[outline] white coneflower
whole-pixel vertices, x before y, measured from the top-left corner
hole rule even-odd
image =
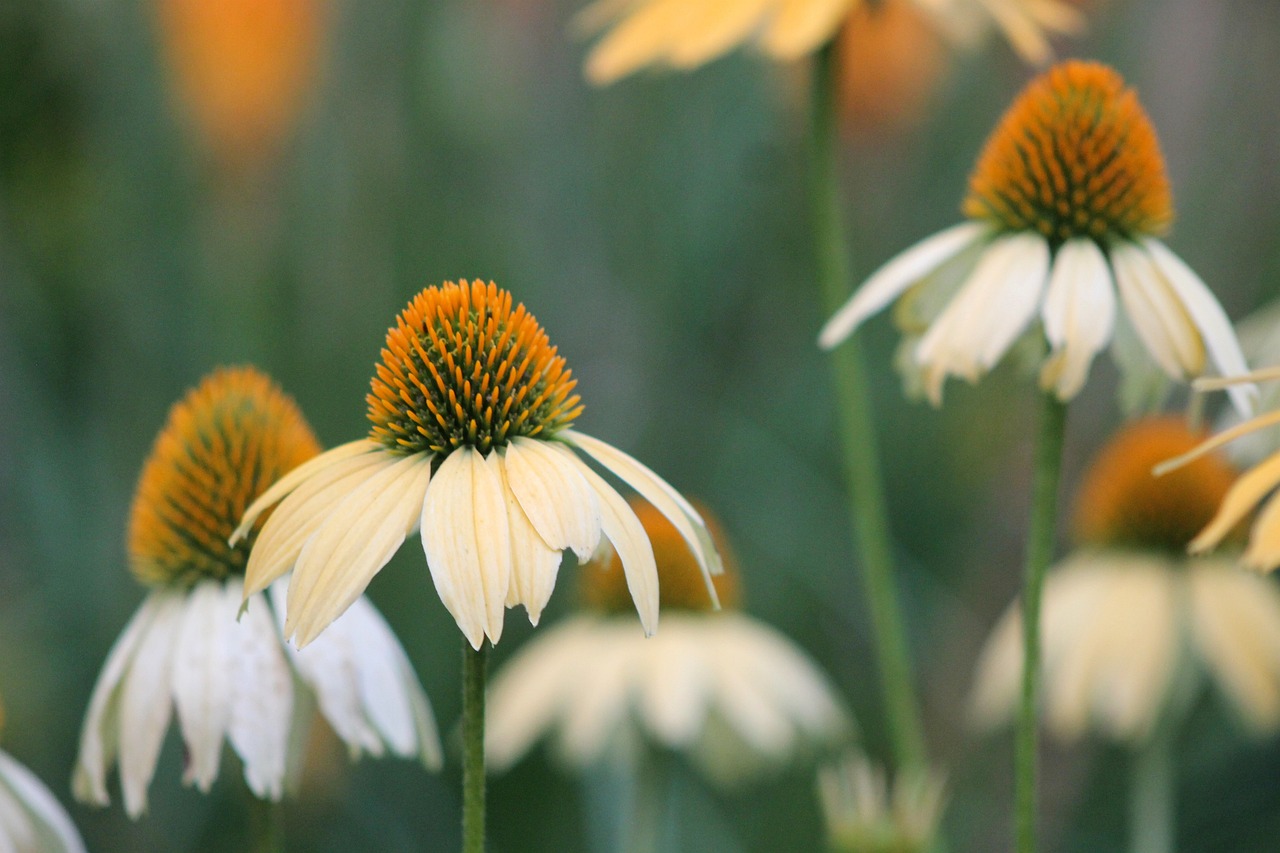
[[[438,766],[441,752],[430,707],[402,648],[371,602],[358,599],[325,640],[300,653],[287,646],[265,595],[254,596],[238,624],[235,618],[242,602],[242,574],[256,531],[234,548],[226,542],[250,500],[284,473],[314,456],[320,447],[294,404],[267,377],[250,368],[215,371],[173,408],[142,473],[131,512],[128,548],[132,573],[152,589],[109,653],[86,713],[73,785],[77,798],[102,806],[109,802],[106,775],[117,761],[126,812],[135,819],[146,810],[148,789],[171,717],[176,713],[186,748],[184,781],[207,793],[217,776],[225,739],[240,757],[249,789],[260,798],[279,799],[284,789],[292,727],[310,721],[294,719],[295,676],[314,694],[321,713],[354,754],[392,752]]]
[[[9,853],[85,853],[85,847],[77,829],[59,801],[33,773],[5,751],[0,750],[0,850]],[[0,726],[3,722],[3,708],[0,706]]]
[[[854,754],[837,764],[823,767],[818,773],[818,790],[832,853],[924,853],[934,848],[945,801],[945,783],[942,777],[920,768],[911,768],[899,771],[890,787],[882,768],[875,766],[864,756]]]
[[[641,636],[630,613],[623,568],[614,552],[581,569],[585,602],[594,612],[574,616],[537,637],[515,655],[495,677],[490,696],[486,749],[490,769],[502,770],[513,764],[539,740],[551,736],[559,756],[572,768],[583,769],[607,760],[631,760],[633,750],[650,745],[686,754],[712,780],[726,785],[782,765],[805,753],[835,745],[851,733],[851,721],[825,676],[791,641],[774,629],[731,608],[736,598],[736,577],[731,569],[715,579],[724,611],[710,612],[710,596],[697,579],[696,567],[679,533],[655,509],[640,504],[634,506],[655,549],[663,610],[663,629],[651,639]]]
[[[1172,379],[1185,380],[1216,371],[1228,376],[1245,372],[1245,361],[1226,313],[1200,278],[1158,238],[1167,230],[1173,215],[1171,195],[1155,131],[1135,96],[1114,70],[1097,63],[1073,61],[1060,64],[1031,83],[1006,114],[991,137],[973,175],[964,209],[970,220],[936,234],[895,257],[871,276],[821,330],[820,344],[830,349],[848,337],[862,322],[896,300],[895,319],[906,336],[909,366],[921,372],[925,392],[935,404],[940,403],[945,380],[953,374],[974,382],[991,369],[1037,319],[1050,351],[1040,371],[1041,386],[1066,402],[1082,389],[1094,356],[1130,326],[1156,364]],[[1231,389],[1237,407],[1247,412],[1253,387],[1241,386]]]
[[[570,373],[534,317],[497,286],[477,281],[426,288],[404,310],[389,333],[368,398],[371,436],[332,449],[288,474],[247,508],[237,539],[277,502],[248,561],[244,594],[250,597],[292,569],[284,633],[304,648],[352,603],[411,533],[418,532],[438,595],[473,648],[500,640],[505,608],[523,605],[535,625],[554,587],[562,553],[568,549],[585,562],[606,537],[620,553],[628,585],[645,633],[654,632],[658,617],[658,576],[648,536],[624,498],[573,451],[586,454],[635,489],[677,527],[709,589],[720,562],[698,512],[667,483],[623,451],[567,427],[581,410]]]

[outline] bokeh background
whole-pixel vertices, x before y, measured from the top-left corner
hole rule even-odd
[[[145,593],[126,572],[122,536],[136,475],[169,406],[214,365],[254,362],[283,383],[329,446],[362,434],[368,376],[393,315],[422,286],[460,277],[492,278],[533,309],[576,373],[587,409],[578,425],[637,456],[720,514],[742,560],[747,610],[788,633],[827,669],[856,713],[868,752],[888,756],[840,473],[827,363],[813,343],[820,322],[803,193],[807,68],[778,66],[741,51],[690,75],[646,74],[599,91],[582,80],[583,43],[568,34],[579,0],[290,0],[267,43],[228,47],[200,0],[5,0],[0,5],[0,690],[7,713],[2,743],[67,801],[92,850],[242,850],[249,830],[239,770],[230,755],[211,798],[180,787],[181,745],[171,731],[143,821],[70,803],[68,784],[83,710],[106,652]],[[980,641],[1018,589],[1035,396],[1024,376],[1006,366],[976,388],[953,382],[942,411],[904,400],[890,365],[895,337],[881,319],[865,331],[903,597],[932,750],[953,781],[947,828],[952,852],[1004,849],[1011,795],[1011,737],[967,732],[964,701]],[[1088,5],[1089,34],[1058,44],[1059,53],[1104,59],[1136,85],[1162,137],[1180,214],[1169,242],[1212,285],[1234,319],[1280,295],[1280,8],[1273,0],[1114,0]],[[992,124],[1031,73],[998,38],[961,57],[909,41],[882,51],[922,87],[915,95],[867,77],[846,128],[846,194],[857,276],[916,240],[956,220],[968,169]],[[430,586],[418,548],[405,548],[369,589],[408,649],[454,752],[440,776],[392,759],[349,766],[335,744],[320,739],[301,799],[285,807],[290,850],[450,850],[458,845],[458,634]],[[1205,698],[1179,743],[1180,842],[1186,851],[1271,851],[1280,845],[1280,740],[1251,741],[1221,706]],[[491,847],[497,851],[599,851],[620,805],[604,781],[569,778],[540,751],[490,787]],[[726,795],[681,778],[682,851],[811,851],[821,844],[811,765]],[[1042,812],[1047,851],[1123,850],[1126,754],[1099,741],[1068,749],[1046,742]],[[1114,370],[1104,357],[1070,415],[1065,488],[1070,494],[1083,463],[1120,418]],[[516,612],[495,657],[498,664],[533,633]],[[201,79],[209,62],[233,65],[242,82],[225,91]],[[545,622],[574,608],[573,573],[566,570]]]

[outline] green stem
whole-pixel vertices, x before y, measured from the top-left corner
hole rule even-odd
[[[850,339],[831,354],[841,443],[850,497],[850,514],[855,542],[861,558],[861,575],[870,612],[890,738],[898,768],[919,767],[927,762],[921,715],[915,695],[903,620],[894,581],[893,560],[876,440],[860,348]],[[850,294],[849,258],[840,196],[836,115],[837,56],[834,42],[825,47],[815,61],[810,149],[809,194],[816,253],[816,274],[820,284],[824,312],[828,316],[836,311]]]
[[[1036,450],[1032,512],[1029,524],[1022,606],[1024,655],[1022,686],[1018,716],[1015,749],[1015,838],[1017,853],[1034,853],[1036,841],[1038,721],[1037,717],[1040,652],[1040,613],[1044,576],[1053,556],[1056,515],[1067,407],[1050,392],[1043,397],[1039,440]]]
[[[485,770],[484,755],[485,687],[488,644],[486,640],[477,651],[464,638],[463,645],[463,676],[462,695],[463,717],[463,782],[462,853],[483,853],[485,845]]]
[[[251,797],[250,815],[253,837],[251,849],[257,853],[283,853],[285,848],[284,841],[282,806],[279,802]]]
[[[1175,811],[1176,779],[1173,751],[1175,728],[1170,719],[1159,723],[1147,743],[1140,746],[1134,757],[1130,803],[1130,822],[1132,853],[1174,853],[1176,832]]]
[[[666,808],[669,789],[669,780],[663,757],[654,754],[650,748],[642,747],[644,755],[638,759],[631,781],[631,808],[624,836],[623,851],[627,853],[658,853],[662,848],[661,841],[666,823]]]

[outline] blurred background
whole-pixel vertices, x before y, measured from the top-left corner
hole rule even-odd
[[[807,67],[779,67],[742,50],[691,75],[644,74],[598,91],[582,79],[584,45],[568,33],[580,0],[276,0],[255,39],[230,35],[218,15],[250,0],[5,0],[0,5],[0,690],[7,712],[2,744],[66,801],[91,850],[243,850],[248,826],[239,769],[229,757],[211,798],[180,786],[181,745],[171,731],[142,821],[70,803],[68,783],[83,712],[107,650],[145,594],[124,568],[124,526],[138,471],[169,406],[216,364],[256,363],[297,399],[327,446],[365,433],[364,394],[387,327],[412,294],[444,279],[491,278],[531,307],[577,375],[586,408],[579,427],[633,453],[721,516],[743,564],[746,610],[789,634],[825,667],[852,707],[871,755],[889,756],[834,437],[828,363],[813,343],[820,323],[803,192]],[[965,700],[979,644],[1018,589],[1028,496],[1034,385],[1007,366],[976,388],[952,382],[942,411],[904,400],[890,364],[896,339],[884,318],[865,331],[903,597],[933,755],[947,768],[953,792],[946,824],[953,852],[1003,849],[1011,800],[1011,736],[974,737],[965,730]],[[1113,0],[1086,6],[1090,30],[1057,50],[1111,62],[1139,91],[1164,143],[1179,215],[1168,243],[1214,288],[1234,320],[1280,294],[1280,5],[1271,0]],[[845,190],[858,279],[906,245],[956,221],[968,171],[989,129],[1031,74],[999,38],[957,57],[908,26],[897,42],[864,44],[847,93]],[[285,806],[290,850],[450,850],[458,845],[458,636],[414,548],[406,548],[369,588],[411,655],[454,753],[441,776],[393,759],[348,765],[336,746],[322,741],[300,799]],[[1202,701],[1178,746],[1182,850],[1274,851],[1280,834],[1280,740],[1251,741],[1219,703]],[[728,795],[701,790],[691,775],[680,813],[687,851],[810,851],[822,843],[811,765]],[[495,851],[591,851],[616,806],[538,752],[490,787],[490,836]],[[1043,805],[1045,850],[1104,851],[1124,848],[1124,752],[1097,741],[1067,750],[1046,741]],[[1120,419],[1111,361],[1103,357],[1070,412],[1065,495],[1072,493],[1082,464]],[[496,665],[532,634],[522,614],[511,613]],[[544,623],[573,610],[572,572],[565,572]]]

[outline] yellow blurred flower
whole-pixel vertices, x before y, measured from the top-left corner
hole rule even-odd
[[[890,787],[883,769],[873,764],[864,756],[854,754],[837,764],[820,769],[818,779],[818,792],[827,828],[830,850],[834,853],[924,853],[934,848],[945,801],[945,782],[939,775],[917,768],[899,771]]]

